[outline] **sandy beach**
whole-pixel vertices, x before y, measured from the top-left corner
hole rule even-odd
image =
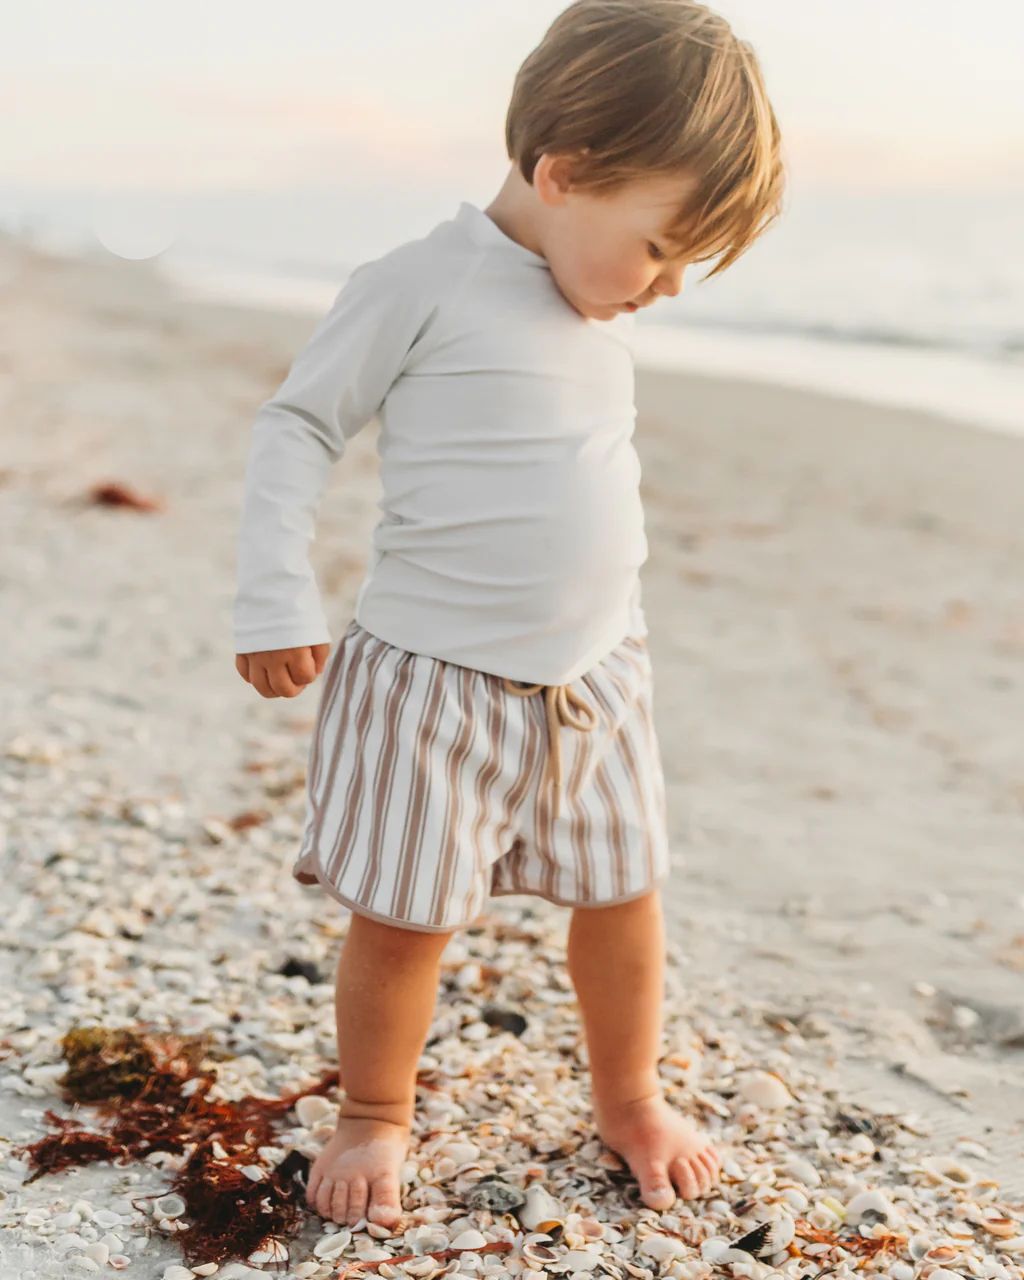
[[[964,1161],[998,1184],[1002,1206],[1024,1200],[1024,525],[1024,440],[914,412],[748,382],[639,370],[637,435],[651,555],[642,575],[673,844],[673,875],[665,895],[674,984],[667,1036],[685,1024],[726,1028],[753,1063],[801,1073],[806,1096],[917,1116],[921,1153],[952,1158],[961,1138],[983,1147]],[[225,1041],[255,1059],[239,1075],[274,1093],[331,1064],[333,964],[346,913],[286,873],[302,814],[302,781],[318,686],[295,699],[263,700],[236,675],[230,628],[236,531],[250,421],[314,326],[311,317],[200,302],[174,290],[142,263],[58,259],[2,239],[0,526],[0,608],[4,638],[0,700],[0,868],[11,895],[0,928],[3,1055],[0,1059],[0,1213],[6,1241],[38,1238],[25,1211],[124,1201],[127,1171],[100,1166],[46,1176],[19,1191],[25,1169],[8,1148],[43,1136],[45,1107],[63,1112],[54,1081],[70,1016],[120,1022],[130,1010],[223,1029]],[[376,517],[376,424],[368,426],[331,476],[313,555],[335,638],[349,621]],[[557,940],[568,914],[534,899],[502,899],[494,920],[532,919]],[[305,993],[267,968],[289,955],[313,956],[328,977]],[[91,486],[116,481],[160,503],[152,512],[88,501]],[[155,1231],[127,1275],[158,1276],[179,1254]],[[293,1021],[317,1030],[290,1053]],[[160,1188],[160,1170],[143,1167],[142,1187]],[[231,822],[252,810],[265,816],[251,826]]]

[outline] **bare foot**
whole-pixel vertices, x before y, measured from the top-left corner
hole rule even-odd
[[[410,1134],[410,1124],[368,1116],[346,1116],[342,1113],[335,1131],[311,1166],[306,1193],[307,1203],[326,1219],[353,1226],[362,1218],[391,1228],[401,1216],[400,1170],[407,1153]]]
[[[694,1199],[707,1194],[717,1182],[720,1159],[708,1136],[678,1112],[658,1093],[620,1106],[594,1107],[595,1122],[602,1141],[626,1161],[640,1185],[641,1198],[648,1207],[664,1211],[674,1203],[677,1191],[683,1199]]]

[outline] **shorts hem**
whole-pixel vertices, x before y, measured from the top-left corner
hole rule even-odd
[[[575,908],[596,908],[621,904],[637,899],[661,888],[667,881],[669,877],[667,873],[644,888],[616,898],[586,901],[578,901],[556,897],[535,889],[508,888],[494,889],[490,892],[492,897],[517,895],[539,897],[556,905]]]
[[[318,861],[313,864],[313,872],[316,876],[317,883],[328,895],[355,914],[363,915],[379,923],[387,924],[397,928],[420,932],[435,933],[448,932],[471,927],[478,917],[466,922],[450,925],[429,925],[411,922],[387,916],[367,908],[342,893],[325,876]],[[292,878],[300,887],[309,888],[314,886],[296,879],[293,867]]]

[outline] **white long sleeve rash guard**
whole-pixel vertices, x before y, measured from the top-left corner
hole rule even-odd
[[[638,572],[648,553],[640,491],[640,463],[632,442],[636,418],[631,313],[603,322],[584,317],[561,295],[546,259],[512,240],[477,206],[463,201],[454,217],[352,272],[275,394],[259,407],[251,433],[238,546],[233,638],[238,654],[331,642],[309,551],[329,470],[365,423],[378,417],[382,515],[373,533],[370,560],[355,603],[355,619],[374,635],[405,649],[530,684],[565,684],[583,674],[629,634],[646,635]]]

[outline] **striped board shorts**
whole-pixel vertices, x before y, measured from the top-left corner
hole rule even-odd
[[[661,886],[669,867],[664,777],[652,714],[652,671],[645,637],[628,636],[587,673],[565,686],[532,686],[390,645],[352,620],[325,666],[307,771],[305,829],[291,875],[302,884],[315,884],[353,912],[396,926],[421,931],[444,931],[472,925],[491,895],[535,895],[564,906],[600,906],[628,901]]]

